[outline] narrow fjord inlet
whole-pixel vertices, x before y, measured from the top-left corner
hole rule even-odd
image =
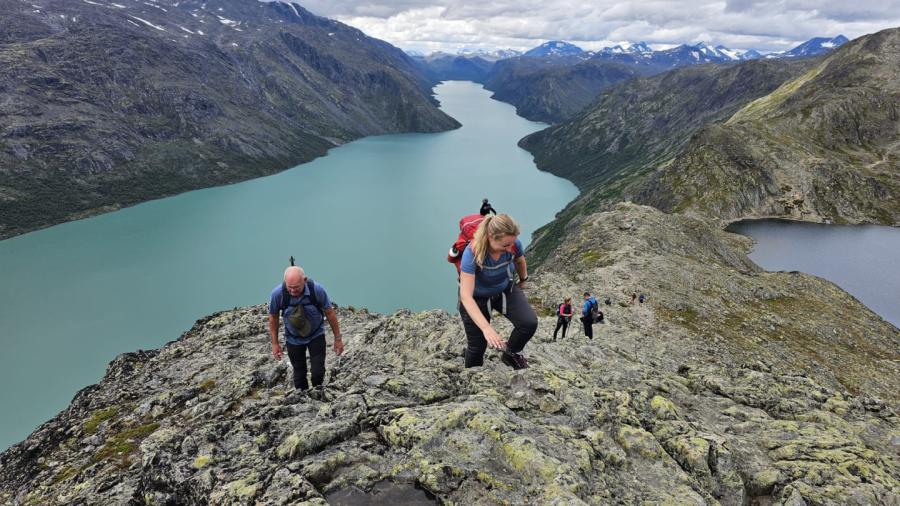
[[[107,363],[120,352],[157,347],[187,330],[198,316],[224,309],[264,302],[293,254],[313,278],[326,284],[336,302],[380,311],[442,309],[455,312],[456,291],[455,270],[443,258],[456,235],[457,217],[477,211],[482,198],[489,197],[498,209],[518,217],[527,234],[553,219],[553,215],[578,193],[567,180],[536,170],[529,154],[516,146],[517,140],[543,126],[516,116],[512,106],[489,99],[489,93],[471,82],[448,82],[435,89],[444,111],[463,123],[462,128],[445,133],[374,136],[332,150],[329,155],[279,174],[234,185],[190,192],[81,221],[72,222],[0,242],[0,263],[4,268],[3,288],[0,292],[0,333],[6,351],[0,359],[0,383],[22,387],[1,390],[0,405],[16,407],[2,410],[0,445],[4,448],[25,437],[38,424],[63,407],[77,390],[99,379]]]

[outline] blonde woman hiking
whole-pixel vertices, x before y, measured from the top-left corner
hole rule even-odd
[[[508,214],[486,216],[476,231],[473,239],[463,253],[460,269],[459,311],[463,322],[468,342],[465,352],[465,368],[482,366],[487,345],[502,350],[501,362],[515,369],[527,368],[528,364],[521,351],[537,330],[537,317],[522,290],[528,278],[526,262],[521,242],[517,239],[521,228]],[[492,311],[498,311],[510,320],[514,328],[508,340],[504,340],[490,324]],[[518,274],[518,283],[513,282],[513,270]]]

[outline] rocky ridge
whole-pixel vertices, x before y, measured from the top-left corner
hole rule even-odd
[[[0,0],[0,119],[0,239],[53,224],[184,191],[268,175],[324,154],[330,148],[366,135],[405,132],[435,132],[459,127],[457,122],[440,111],[430,93],[432,82],[404,52],[346,25],[313,15],[295,3],[248,0],[44,1]]]
[[[554,318],[542,316],[539,331],[527,349],[532,368],[515,372],[502,365],[492,351],[484,368],[463,370],[461,354],[465,339],[457,316],[440,311],[379,315],[348,307],[338,311],[348,346],[344,357],[330,356],[325,390],[312,396],[291,391],[287,366],[271,359],[263,305],[226,311],[200,320],[189,332],[161,349],[124,354],[111,363],[102,382],[81,391],[66,410],[0,457],[0,501],[16,504],[319,504],[376,489],[412,494],[417,486],[438,503],[507,504],[897,504],[900,500],[900,421],[896,413],[900,380],[900,333],[834,285],[800,273],[764,273],[745,257],[750,239],[724,232],[702,220],[621,203],[607,212],[583,216],[567,225],[566,234],[534,277],[529,297],[543,315],[564,295],[575,295],[586,288],[615,300],[592,342],[575,332],[556,343],[550,340]],[[647,304],[628,306],[624,295],[635,291],[650,294]]]
[[[900,224],[900,181],[900,73],[900,27],[863,37],[845,45],[803,75],[785,83],[775,91],[746,105],[724,123],[708,125],[693,138],[689,146],[654,176],[635,199],[665,210],[698,213],[730,220],[751,217],[782,217],[813,222]]]

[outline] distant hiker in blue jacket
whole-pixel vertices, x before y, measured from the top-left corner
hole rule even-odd
[[[293,382],[296,389],[303,390],[308,389],[306,353],[309,352],[312,386],[317,387],[323,384],[325,373],[326,348],[324,323],[326,318],[334,336],[333,350],[338,355],[343,354],[344,347],[338,321],[330,300],[324,288],[319,284],[307,278],[302,268],[298,266],[290,266],[285,270],[284,281],[273,289],[270,295],[268,324],[272,342],[272,352],[275,359],[281,360],[283,356],[278,337],[279,317],[284,316],[284,331],[288,355],[293,369]]]
[[[459,310],[467,337],[468,343],[465,352],[465,368],[482,366],[487,345],[502,350],[501,361],[514,369],[528,368],[527,360],[522,354],[524,347],[534,334],[538,324],[536,314],[522,291],[528,278],[527,267],[521,242],[517,238],[520,232],[518,224],[507,214],[496,215],[488,214],[479,225],[471,242],[464,250],[460,266]],[[495,309],[511,321],[514,328],[506,342],[490,324],[492,313]],[[518,283],[513,282],[513,270],[518,274]]]
[[[599,312],[599,305],[596,299],[588,292],[584,292],[584,302],[582,310],[582,321],[584,325],[585,335],[591,340],[593,336],[593,324]]]

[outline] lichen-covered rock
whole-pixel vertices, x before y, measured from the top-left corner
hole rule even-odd
[[[827,282],[804,275],[760,273],[742,254],[743,241],[690,218],[666,215],[645,207],[624,204],[609,212],[584,218],[537,272],[529,296],[536,305],[548,307],[587,288],[618,301],[637,289],[650,293],[649,303],[606,307],[608,323],[596,326],[593,341],[575,332],[564,340],[551,341],[554,318],[542,316],[538,333],[525,349],[532,368],[513,372],[488,351],[484,368],[462,368],[465,337],[458,316],[439,311],[382,315],[339,309],[347,347],[344,357],[328,356],[326,388],[312,395],[292,390],[288,368],[272,360],[264,306],[215,313],[160,350],[121,355],[111,363],[101,383],[82,390],[67,409],[0,456],[0,504],[327,504],[328,498],[405,497],[423,490],[443,504],[897,504],[900,500],[897,403],[900,390],[899,332]],[[587,249],[612,261],[597,263],[576,253]],[[497,326],[506,333],[510,325],[498,317]]]

